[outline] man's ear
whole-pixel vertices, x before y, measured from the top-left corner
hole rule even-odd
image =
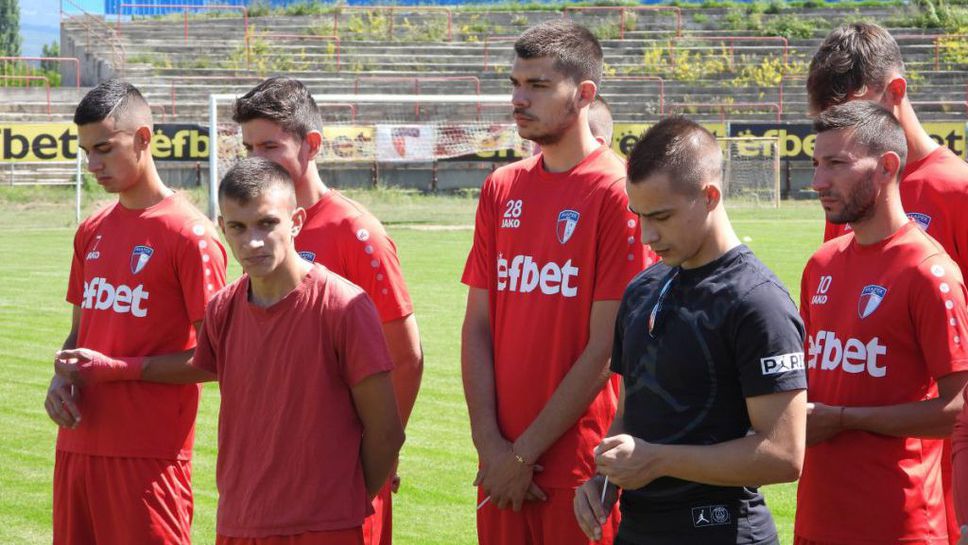
[[[151,128],[145,124],[136,129],[134,137],[135,137],[135,146],[139,151],[151,148],[152,136],[153,136]]]
[[[887,179],[892,181],[900,176],[900,169],[901,163],[900,158],[894,151],[889,151],[882,154],[880,164],[881,174],[885,176]]]
[[[707,183],[702,190],[705,201],[705,206],[707,211],[711,212],[719,205],[722,200],[722,192],[719,186],[713,183]]]
[[[591,79],[580,82],[578,87],[579,95],[579,108],[589,106],[593,103],[598,92],[597,86]]]
[[[313,130],[308,132],[305,138],[305,142],[308,147],[309,155],[309,159],[315,159],[320,151],[321,147],[322,137],[321,132],[317,130]]]
[[[298,206],[293,212],[291,216],[292,224],[292,236],[295,237],[299,234],[304,226],[306,220],[307,214],[304,208]]]
[[[225,233],[225,227],[223,215],[219,214],[217,220],[218,225],[223,234]]]
[[[885,90],[884,100],[887,104],[885,105],[892,108],[900,105],[906,94],[907,84],[905,78],[898,76],[894,78],[886,85]]]

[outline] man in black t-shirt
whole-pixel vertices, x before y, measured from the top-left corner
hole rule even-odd
[[[639,274],[626,289],[617,317],[611,369],[623,377],[619,411],[607,437],[596,450],[597,476],[576,491],[575,510],[580,526],[592,540],[600,537],[600,522],[617,500],[615,485],[623,489],[621,505],[622,520],[616,545],[754,545],[778,543],[774,522],[756,486],[798,479],[805,449],[806,402],[802,323],[792,299],[777,278],[737,239],[724,209],[721,176],[722,152],[714,137],[699,125],[683,118],[669,118],[650,128],[629,155],[627,186],[630,209],[641,218],[643,240],[664,260]],[[609,484],[603,496],[606,476]]]

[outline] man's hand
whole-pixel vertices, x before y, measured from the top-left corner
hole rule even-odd
[[[806,442],[807,446],[812,446],[832,438],[843,430],[842,423],[843,407],[838,407],[826,405],[819,403],[807,403],[807,433]]]
[[[534,484],[533,477],[535,472],[540,472],[542,467],[518,461],[514,454],[510,442],[503,441],[488,451],[479,453],[481,461],[481,468],[474,483],[475,486],[481,486],[494,504],[501,509],[505,509],[509,506],[515,511],[519,511],[523,501],[547,500],[547,497],[541,489]]]
[[[595,450],[595,459],[599,473],[608,477],[612,483],[624,489],[638,489],[665,475],[662,470],[661,445],[651,444],[626,434],[605,438]]]
[[[602,502],[602,490],[605,483],[605,478],[599,475],[583,483],[576,491],[573,505],[576,518],[581,529],[589,539],[597,541],[602,539],[602,529],[618,498],[618,489],[610,484]]]
[[[73,390],[73,385],[66,379],[59,375],[54,375],[48,390],[44,405],[48,415],[58,426],[71,429],[76,428],[81,420],[81,415],[77,407]]]
[[[55,373],[78,385],[117,381],[128,381],[140,379],[144,358],[112,358],[93,350],[82,348],[58,351],[55,358]]]

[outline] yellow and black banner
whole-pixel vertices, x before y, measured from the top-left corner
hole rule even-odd
[[[77,128],[73,123],[48,123],[44,124],[0,124],[0,162],[38,162],[47,161],[60,162],[76,160],[78,147]],[[207,127],[191,124],[155,124],[152,142],[152,154],[157,161],[203,161],[208,159],[210,147]]]

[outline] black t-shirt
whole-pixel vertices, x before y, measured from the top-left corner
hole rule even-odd
[[[624,423],[626,433],[651,443],[710,445],[740,438],[752,431],[745,398],[806,388],[803,353],[804,329],[794,302],[774,274],[744,246],[737,246],[709,264],[693,269],[672,268],[660,262],[639,274],[626,289],[618,313],[611,365],[613,371],[623,376],[625,391]],[[776,529],[762,497],[755,488],[713,486],[665,477],[637,490],[624,490],[621,500],[622,520],[619,536],[631,543],[729,545],[775,543]]]

